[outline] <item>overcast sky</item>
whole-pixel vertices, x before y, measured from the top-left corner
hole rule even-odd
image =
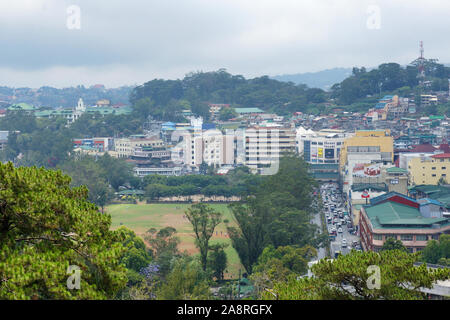
[[[231,73],[247,77],[312,72],[337,67],[376,66],[384,62],[409,63],[419,55],[419,41],[424,40],[426,58],[437,58],[444,63],[450,62],[450,43],[448,39],[450,28],[450,1],[434,0],[192,0],[0,0],[0,85],[39,87],[45,85],[61,87],[83,84],[87,86],[98,83],[111,87],[138,84],[157,78],[172,79],[181,78],[190,71],[210,71],[225,68]],[[73,4],[80,9],[79,21],[75,11],[67,10]]]

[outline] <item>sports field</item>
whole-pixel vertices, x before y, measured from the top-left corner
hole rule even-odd
[[[184,216],[184,212],[192,204],[118,204],[107,206],[105,211],[111,215],[112,219],[112,228],[115,229],[123,225],[131,229],[138,235],[142,237],[147,230],[153,228],[160,229],[169,226],[174,227],[177,231],[177,235],[181,241],[179,248],[182,251],[186,250],[192,254],[199,253],[194,242],[194,236],[191,224]],[[228,272],[225,274],[225,278],[233,277],[237,278],[240,267],[243,273],[244,271],[237,253],[231,245],[231,241],[228,237],[225,224],[221,222],[218,226],[215,233],[211,239],[211,244],[218,243],[225,243],[229,244],[225,250],[228,260]],[[233,218],[226,204],[211,204],[212,208],[223,213],[223,219],[228,219],[231,225],[233,225]]]

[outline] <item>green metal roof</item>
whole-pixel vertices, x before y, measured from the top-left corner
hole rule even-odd
[[[391,167],[386,169],[386,171],[389,173],[405,173],[409,172],[405,169],[397,167]]]
[[[398,228],[431,228],[431,225],[437,223],[445,224],[449,223],[447,218],[426,218],[421,215],[419,209],[406,205],[397,203],[396,202],[389,201],[371,206],[364,206],[365,211],[375,229]]]
[[[262,110],[258,108],[235,108],[235,110],[238,114],[251,113],[263,113],[263,110]]]
[[[140,190],[124,190],[116,193],[119,195],[144,195],[145,193],[144,191]]]
[[[14,104],[9,107],[8,106],[8,110],[17,110],[32,111],[36,109],[35,107],[29,104],[25,103],[16,103],[18,104]]]

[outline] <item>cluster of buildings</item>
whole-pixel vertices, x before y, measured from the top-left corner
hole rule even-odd
[[[112,115],[117,115],[130,114],[132,111],[131,107],[123,104],[112,105],[110,101],[106,99],[98,100],[95,105],[90,106],[86,106],[80,97],[76,106],[72,108],[58,108],[54,109],[44,108],[38,108],[26,103],[19,103],[11,105],[4,109],[0,109],[0,116],[5,116],[8,111],[18,111],[34,115],[39,118],[55,118],[57,117],[66,119],[68,124],[72,123],[85,113],[89,114]]]
[[[278,160],[284,152],[298,152],[308,164],[311,174],[319,181],[333,181],[339,183],[345,198],[347,209],[351,214],[364,242],[362,247],[376,251],[390,234],[401,240],[414,252],[423,248],[426,241],[443,233],[448,233],[448,220],[450,209],[450,119],[444,116],[417,117],[414,113],[416,107],[414,99],[395,96],[384,96],[365,114],[347,112],[336,108],[328,115],[316,116],[297,112],[286,118],[254,108],[234,108],[234,118],[223,122],[218,118],[224,108],[232,108],[227,104],[210,104],[210,123],[195,117],[189,109],[181,112],[189,122],[178,123],[149,120],[144,124],[144,134],[125,137],[96,137],[74,140],[74,151],[92,155],[101,155],[107,153],[111,156],[124,159],[133,165],[136,176],[142,177],[150,174],[177,175],[201,173],[205,165],[216,167],[219,174],[225,174],[234,167],[247,166],[253,173],[272,174],[276,172]],[[101,100],[94,106],[86,107],[81,99],[74,109],[36,111],[24,106],[11,106],[41,117],[65,117],[70,124],[85,113],[94,112],[118,114],[132,112],[125,107],[110,106],[109,101]],[[438,95],[422,95],[420,105],[427,106],[438,102],[445,98]]]
[[[192,118],[190,124],[183,123],[177,124],[168,122],[164,123],[155,122],[150,125],[151,129],[143,135],[124,138],[104,138],[78,139],[74,140],[74,151],[92,155],[101,155],[106,152],[113,157],[124,158],[129,162],[134,164],[136,175],[141,177],[150,174],[176,175],[200,172],[201,166],[205,164],[219,169],[224,174],[233,167],[242,166],[247,166],[255,173],[263,174],[277,163],[282,154],[286,152],[295,152],[296,134],[295,128],[285,125],[254,125],[243,128],[229,129],[219,129],[213,124],[203,123],[202,118]]]

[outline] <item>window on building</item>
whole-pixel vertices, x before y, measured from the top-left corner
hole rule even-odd
[[[406,249],[407,249],[409,253],[413,253],[414,252],[414,248],[412,247],[406,247]]]
[[[436,177],[436,174],[432,174],[432,177]]]
[[[413,236],[411,235],[401,235],[401,240],[404,241],[411,241],[413,240]]]
[[[380,234],[374,234],[374,240],[382,240],[382,235]]]
[[[439,240],[439,235],[433,235],[430,237],[434,240]]]
[[[432,170],[436,170],[436,167],[432,167]]]
[[[427,241],[427,235],[416,235],[416,241]]]

